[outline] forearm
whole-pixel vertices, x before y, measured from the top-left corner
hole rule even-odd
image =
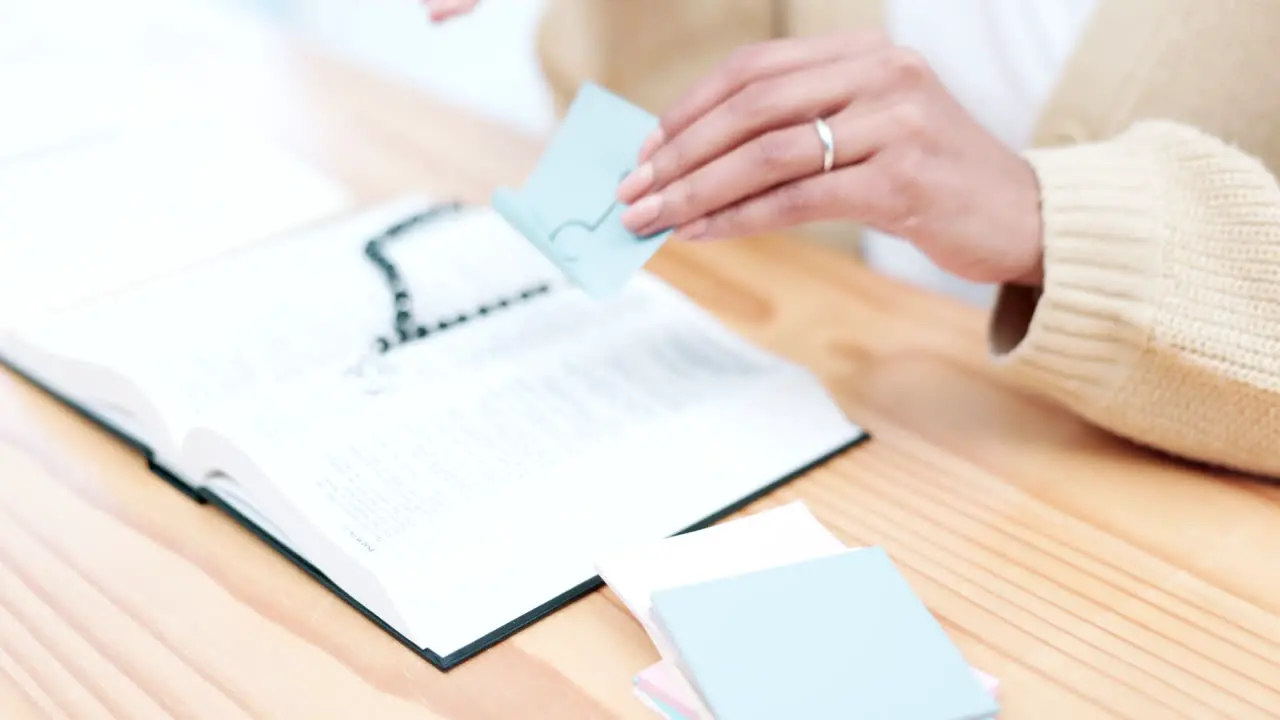
[[[1280,457],[1270,450],[1280,433],[1280,205],[1278,182],[1262,163],[1217,140],[1189,128],[1168,123],[1145,123],[1106,143],[1027,153],[1041,184],[1044,244],[1042,289],[1005,287],[992,319],[992,345],[999,364],[1018,381],[1053,398],[1098,425],[1136,441],[1187,458],[1267,475],[1280,475]]]

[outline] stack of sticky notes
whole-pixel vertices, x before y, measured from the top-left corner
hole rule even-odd
[[[622,549],[598,560],[599,574],[643,626],[663,659],[635,676],[633,690],[643,703],[669,720],[743,720],[759,718],[891,718],[895,720],[976,720],[997,715],[996,680],[969,665],[881,548],[847,548],[798,502],[641,547]]]
[[[647,237],[637,237],[622,224],[621,215],[626,208],[617,200],[617,188],[623,178],[635,168],[644,140],[659,126],[657,117],[597,85],[587,82],[579,91],[522,189],[497,188],[492,197],[492,207],[579,288],[593,297],[604,298],[617,293],[643,267],[671,233],[668,229]]]

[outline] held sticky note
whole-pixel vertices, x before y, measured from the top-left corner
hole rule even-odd
[[[642,143],[657,126],[656,117],[593,83],[583,86],[522,190],[498,188],[491,199],[494,209],[576,285],[593,297],[603,298],[618,292],[648,261],[670,235],[668,230],[649,237],[637,237],[623,226],[620,219],[626,207],[616,200],[617,185],[634,167]]]

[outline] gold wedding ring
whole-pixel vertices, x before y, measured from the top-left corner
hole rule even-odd
[[[822,169],[824,173],[830,171],[834,165],[835,151],[834,136],[826,122],[822,119],[818,118],[814,122],[818,136],[824,147],[823,164]]]

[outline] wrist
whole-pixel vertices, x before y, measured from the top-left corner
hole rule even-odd
[[[1032,287],[1040,287],[1043,283],[1043,251],[1042,246],[1037,246],[1035,257],[1029,266],[1024,270],[1007,281],[1007,284],[1019,286]]]
[[[1038,287],[1043,283],[1044,239],[1044,228],[1041,185],[1033,164],[1024,158],[1019,158],[1023,177],[1020,186],[1026,191],[1016,206],[1017,212],[1012,231],[1009,236],[1009,255],[1015,259],[1014,268],[1006,282],[1011,285]]]

